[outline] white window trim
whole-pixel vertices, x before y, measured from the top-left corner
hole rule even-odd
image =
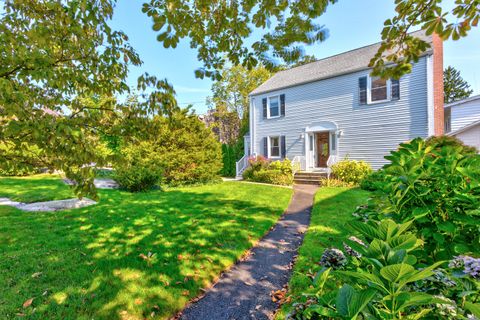
[[[391,80],[389,79],[388,78],[386,82],[387,90],[387,99],[374,101],[371,100],[371,93],[372,79],[373,77],[369,75],[368,77],[367,75],[367,104],[370,105],[374,104],[383,103],[387,102],[392,101],[391,92]]]
[[[273,135],[275,136],[268,136],[267,141],[268,158],[271,159],[281,159],[281,152],[282,154],[281,145],[281,136]],[[278,145],[279,151],[279,156],[272,156],[271,153],[271,138],[278,138],[279,146]]]
[[[281,117],[281,112],[280,99],[280,95],[274,95],[276,96],[271,96],[267,98],[267,119],[273,119]],[[271,116],[270,113],[270,100],[274,98],[277,98],[278,104],[278,115],[276,116]]]

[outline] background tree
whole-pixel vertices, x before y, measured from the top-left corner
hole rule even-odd
[[[249,106],[249,93],[271,77],[272,73],[262,66],[257,67],[249,70],[241,65],[237,65],[223,70],[221,79],[215,82],[212,86],[212,96],[207,98],[207,103],[212,111],[215,119],[214,127],[215,125],[218,129],[222,142],[229,144],[235,143],[241,134],[245,134],[248,130]]]
[[[453,67],[449,65],[444,71],[443,80],[444,78],[444,95],[445,103],[449,103],[467,98],[474,92],[470,89],[470,85],[461,77],[460,72]]]
[[[223,144],[222,148],[223,160],[223,167],[222,174],[225,176],[235,176],[235,162],[239,160],[244,154],[244,143],[243,136],[249,131],[249,94],[262,83],[269,79],[273,75],[264,66],[258,66],[250,70],[240,65],[223,70],[221,79],[215,82],[212,86],[212,91],[213,95],[206,100],[211,110],[211,115],[214,119],[213,123],[211,127],[216,133]]]

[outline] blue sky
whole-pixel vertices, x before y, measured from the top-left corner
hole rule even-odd
[[[187,40],[182,41],[175,49],[166,49],[156,39],[156,33],[151,30],[151,20],[141,12],[142,0],[120,0],[117,4],[111,26],[125,32],[130,37],[130,42],[140,55],[144,63],[141,67],[131,69],[128,81],[132,86],[136,85],[136,80],[140,74],[147,72],[160,78],[166,78],[173,84],[177,94],[178,101],[182,107],[192,103],[198,113],[204,113],[207,109],[205,102],[206,97],[210,95],[210,89],[212,82],[208,79],[195,79],[194,70],[202,65],[196,59],[196,51],[190,48]],[[329,38],[324,42],[306,48],[306,53],[315,55],[319,59],[380,41],[380,33],[384,21],[394,15],[394,0],[340,0],[337,4],[330,6],[319,21],[329,29]],[[451,65],[460,70],[462,75],[470,84],[475,94],[480,94],[480,29],[476,28],[467,38],[456,41],[448,41],[444,43],[444,67]]]

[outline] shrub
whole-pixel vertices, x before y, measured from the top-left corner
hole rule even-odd
[[[334,178],[329,178],[331,179],[321,179],[320,182],[320,186],[327,187],[352,187],[353,185],[352,183],[348,183],[338,179]]]
[[[160,182],[162,175],[162,168],[160,165],[160,161],[159,156],[156,152],[154,146],[149,142],[144,141],[134,144],[130,144],[122,148],[120,159],[116,165],[113,177],[119,183],[122,188],[132,192],[146,191],[152,188]]]
[[[480,204],[480,155],[469,153],[468,149],[458,145],[444,144],[442,138],[437,145],[432,138],[428,143],[419,138],[407,143],[401,144],[399,149],[386,157],[391,162],[384,167],[386,182],[383,188],[383,194],[378,196],[384,198],[382,205],[379,209],[384,216],[390,216],[399,222],[407,221],[415,218],[415,225],[421,237],[427,244],[426,252],[432,252],[432,257],[436,260],[449,258],[454,254],[462,254],[474,251],[480,240],[478,229],[480,222],[478,211]]]
[[[458,138],[451,136],[441,135],[443,136],[433,136],[426,139],[426,146],[432,146],[438,151],[447,146],[453,147],[457,147],[461,148],[460,153],[464,155],[473,154],[477,154],[478,150],[475,147],[466,145],[460,140]]]
[[[195,115],[182,114],[174,114],[171,118],[158,117],[154,119],[154,124],[158,127],[156,135],[152,139],[163,171],[163,177],[165,182],[171,185],[180,185],[201,183],[205,183],[219,180],[219,174],[222,168],[222,160],[221,145],[216,139],[212,131],[205,126]]]
[[[236,174],[236,160],[234,147],[227,144],[222,144],[222,154],[223,166],[221,171],[221,175],[225,177],[234,177]]]
[[[259,156],[257,157],[253,157],[249,159],[249,166],[243,173],[243,178],[248,181],[267,183],[278,185],[291,185],[293,182],[293,177],[291,161],[287,159],[283,161],[279,161],[269,162],[263,157]]]
[[[293,182],[293,176],[291,175],[286,174],[283,172],[279,170],[273,169],[261,169],[263,170],[256,171],[253,173],[253,177],[252,181],[259,182],[267,183],[277,185],[291,185]]]
[[[363,161],[360,161],[345,159],[337,163],[332,166],[332,172],[335,177],[347,183],[355,184],[359,184],[364,178],[372,172],[370,165]]]
[[[380,169],[381,170],[374,171],[367,175],[360,183],[360,187],[365,190],[372,191],[382,190],[386,182],[386,175],[384,171]]]

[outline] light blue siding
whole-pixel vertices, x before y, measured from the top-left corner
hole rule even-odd
[[[368,105],[359,105],[358,79],[369,74],[369,69],[353,73],[252,96],[252,104],[254,115],[254,127],[250,131],[254,138],[254,153],[263,154],[263,138],[267,136],[286,135],[286,150],[288,159],[305,154],[304,138],[302,136],[306,127],[320,121],[333,121],[338,125],[338,129],[343,131],[343,135],[338,139],[338,155],[342,158],[347,156],[351,159],[368,161],[375,169],[386,163],[384,156],[397,147],[399,143],[407,141],[417,137],[424,137],[428,136],[427,97],[427,59],[423,56],[414,67],[411,73],[404,76],[400,79],[400,100]],[[285,93],[286,99],[286,116],[274,119],[263,119],[262,106],[262,98]]]
[[[451,107],[451,131],[455,131],[462,128],[467,125],[468,125],[476,121],[480,120],[480,99],[475,100],[467,102]]]

